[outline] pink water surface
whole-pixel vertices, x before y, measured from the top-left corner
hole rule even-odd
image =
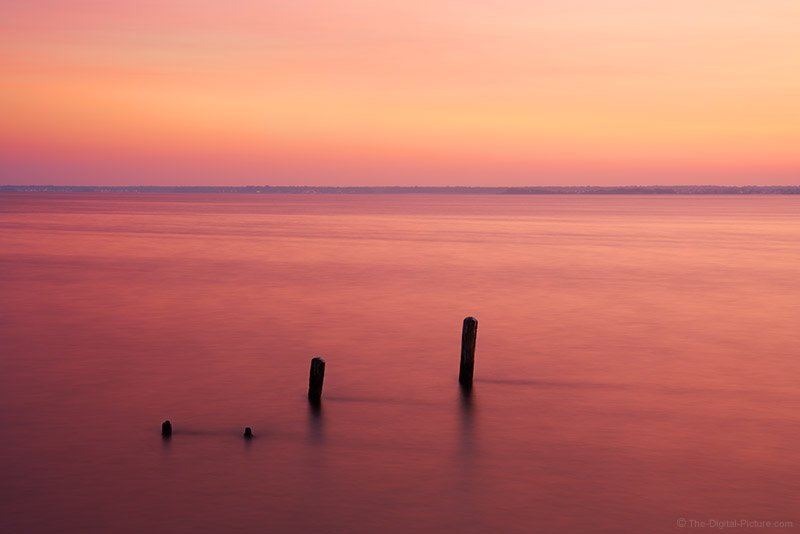
[[[741,527],[746,531],[792,532],[800,523],[800,197],[569,196],[0,194],[0,533],[424,532],[684,532],[696,521],[734,520],[794,522],[777,528]],[[463,396],[457,382],[462,318],[471,314],[479,320],[473,395]],[[314,355],[327,359],[322,408],[317,414],[307,404],[308,365]],[[158,433],[162,420],[171,419],[176,433],[165,442]],[[244,426],[252,426],[256,439],[242,440]]]

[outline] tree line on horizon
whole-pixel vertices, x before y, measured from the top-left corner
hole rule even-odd
[[[612,195],[631,194],[664,195],[721,194],[800,194],[800,186],[726,186],[704,185],[662,186],[542,186],[520,187],[444,186],[274,186],[267,185],[259,186],[79,186],[57,185],[0,185],[0,192],[45,192],[68,193],[199,193],[278,194],[488,194],[527,195],[566,194]]]

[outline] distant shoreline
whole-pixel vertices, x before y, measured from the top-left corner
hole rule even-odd
[[[800,186],[725,186],[703,185],[668,186],[547,186],[525,187],[478,187],[456,186],[445,187],[427,186],[378,186],[374,187],[296,186],[239,186],[235,187],[215,186],[67,186],[45,185],[0,185],[0,192],[59,193],[174,193],[229,194],[452,194],[493,195],[742,195],[791,195],[800,194]]]

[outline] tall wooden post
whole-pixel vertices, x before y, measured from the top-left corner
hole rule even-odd
[[[323,385],[325,366],[325,361],[319,357],[314,357],[311,361],[308,396],[308,399],[313,403],[318,403],[321,401],[321,397]]]
[[[474,360],[476,343],[477,327],[478,321],[473,317],[468,317],[463,320],[461,354],[459,378],[459,383],[464,387],[471,387],[473,382]]]

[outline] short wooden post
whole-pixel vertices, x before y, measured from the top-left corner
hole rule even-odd
[[[475,349],[476,345],[477,326],[478,322],[474,317],[466,317],[463,322],[461,356],[459,378],[459,383],[464,387],[471,387],[473,382],[474,362]]]
[[[321,397],[323,385],[325,366],[325,361],[319,357],[314,357],[311,361],[308,396],[309,400],[313,403],[318,403],[321,401]]]
[[[252,430],[250,427],[246,427],[244,431],[243,437],[247,439],[249,439],[253,437]]]
[[[170,437],[172,434],[172,428],[171,423],[168,419],[166,421],[162,423],[162,436],[166,437]]]

